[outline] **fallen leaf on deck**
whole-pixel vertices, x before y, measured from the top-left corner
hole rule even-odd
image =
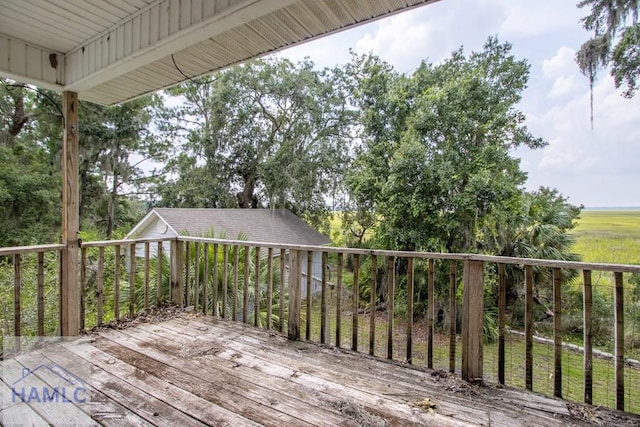
[[[415,407],[422,408],[420,409],[428,410],[430,414],[434,414],[434,408],[436,408],[436,404],[427,397],[428,398],[425,398],[421,401],[414,402],[410,404],[410,406]]]

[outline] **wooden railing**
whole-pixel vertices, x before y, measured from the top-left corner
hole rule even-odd
[[[286,333],[292,340],[305,339],[382,357],[459,373],[470,382],[491,381],[640,413],[640,370],[632,366],[625,373],[625,361],[640,353],[637,343],[625,347],[625,327],[638,322],[638,317],[625,320],[625,297],[631,307],[640,304],[630,289],[625,289],[625,278],[633,273],[640,274],[640,266],[601,264],[498,257],[473,254],[449,254],[271,244],[232,240],[181,237],[173,240],[129,240],[82,243],[80,254],[80,324],[84,329],[134,315],[164,302],[190,307],[199,312]],[[605,402],[593,398],[598,373],[594,372],[593,312],[595,288],[602,294],[602,275],[610,275],[612,280],[609,315],[613,318],[611,344],[614,398]],[[580,337],[573,331],[569,337],[562,322],[569,316],[563,310],[563,287],[577,289],[578,282],[582,301],[581,338],[583,376],[580,397],[566,391],[567,361],[577,357],[567,348],[565,337],[574,341]],[[550,307],[545,307],[552,346],[548,346],[552,390],[543,390],[536,376],[542,362],[536,353],[535,330],[542,323],[535,320],[534,309],[539,303],[537,294],[548,283],[536,283],[536,277],[543,277],[549,271]],[[20,336],[23,326],[20,292],[23,288],[21,253],[36,253],[37,288],[41,290],[43,253],[61,251],[61,244],[27,248],[7,248],[0,250],[0,255],[12,260],[14,268],[13,332]],[[523,273],[523,281],[511,280],[523,302],[521,325],[522,337],[510,333],[508,327],[518,330],[514,306],[507,306],[507,292],[512,270]],[[320,253],[322,266],[320,293],[312,294],[312,253]],[[485,309],[485,291],[491,285],[497,289],[497,314]],[[487,316],[496,322],[497,344],[485,344]],[[38,292],[37,333],[45,332],[44,309]],[[565,276],[573,270],[579,277],[568,280]],[[513,358],[523,358],[522,366],[513,363]],[[412,321],[419,312],[419,322]]]

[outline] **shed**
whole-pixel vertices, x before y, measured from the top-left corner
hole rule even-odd
[[[206,208],[155,208],[139,221],[125,237],[127,239],[139,238],[144,239],[168,239],[179,236],[208,237],[236,239],[243,234],[247,241],[262,243],[322,246],[330,244],[331,240],[286,209],[228,209]],[[322,266],[322,252],[314,252],[312,263],[312,294],[319,292],[321,286]],[[301,260],[303,280],[306,280],[307,270],[307,256],[305,252]],[[165,240],[163,252],[170,254],[170,245]],[[303,287],[303,295],[307,289]],[[156,251],[152,245],[151,251]],[[143,256],[141,251],[137,256]]]

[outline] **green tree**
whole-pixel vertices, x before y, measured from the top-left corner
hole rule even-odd
[[[524,125],[524,115],[515,108],[527,83],[529,69],[526,61],[516,59],[510,54],[511,46],[490,38],[481,52],[474,52],[467,56],[461,48],[440,65],[423,63],[410,78],[395,75],[391,69],[375,61],[360,61],[366,65],[361,85],[382,97],[382,101],[369,102],[366,90],[356,92],[364,115],[363,147],[350,170],[348,181],[353,197],[371,200],[382,220],[376,236],[385,247],[414,250],[443,250],[451,252],[476,251],[484,230],[498,215],[507,215],[517,209],[526,175],[519,169],[519,160],[510,156],[510,149],[523,145],[535,148],[545,144],[532,136]]]
[[[572,251],[576,239],[571,233],[583,207],[573,205],[556,189],[541,187],[538,190],[524,194],[522,203],[519,213],[501,221],[493,230],[497,230],[488,246],[497,248],[497,255],[512,257],[572,261],[579,261],[581,257]],[[509,308],[519,298],[524,280],[524,272],[521,266],[506,265],[507,304]],[[536,301],[542,305],[551,298],[552,273],[550,269],[534,267],[533,272],[536,285]],[[562,280],[567,281],[575,276],[575,270],[562,270]]]
[[[79,211],[83,228],[94,228],[109,239],[118,226],[126,226],[139,219],[140,196],[149,197],[150,184],[156,182],[159,172],[141,167],[148,160],[164,161],[168,141],[157,138],[149,129],[160,103],[159,96],[148,96],[120,105],[108,107],[81,101],[79,105],[79,176],[80,196]],[[59,164],[62,136],[62,120],[58,108],[53,102],[60,104],[60,96],[50,92],[48,98],[39,100],[37,107],[39,112],[34,124],[38,139],[49,151],[53,163]]]
[[[18,86],[7,80],[0,80],[0,245],[5,246],[25,245],[56,242],[59,237],[60,211],[60,182],[58,169],[53,166],[47,148],[39,142],[33,130],[33,122],[38,113],[35,103],[34,93],[26,88]]]
[[[352,112],[348,106],[345,85],[336,72],[330,70],[316,71],[308,60],[297,64],[281,59],[251,61],[218,74],[215,80],[208,82],[190,82],[171,92],[182,97],[183,105],[173,109],[169,130],[182,138],[187,154],[172,165],[182,171],[188,171],[188,182],[181,176],[175,184],[183,184],[181,190],[172,192],[165,184],[161,203],[169,205],[180,204],[191,191],[205,195],[199,202],[222,206],[234,205],[243,208],[262,206],[286,207],[316,224],[327,212],[325,197],[340,176],[349,154],[350,128]],[[199,185],[208,183],[214,190]]]

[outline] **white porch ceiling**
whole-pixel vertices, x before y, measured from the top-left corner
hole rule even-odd
[[[0,0],[0,75],[49,89],[76,91],[82,99],[106,105],[119,103],[187,80],[178,68],[187,76],[194,77],[222,69],[236,63],[411,8],[435,2],[439,0]]]

